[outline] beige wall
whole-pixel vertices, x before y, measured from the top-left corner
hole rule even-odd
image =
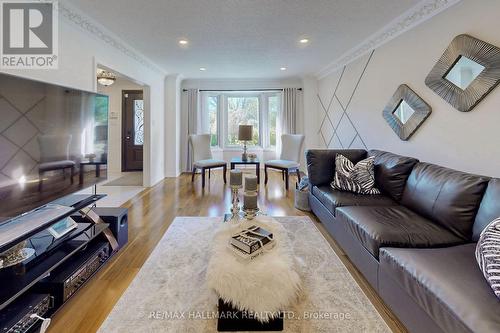
[[[500,0],[465,0],[375,50],[371,59],[367,55],[347,65],[336,93],[340,103],[334,98],[329,110],[333,125],[328,124],[321,127],[321,135],[317,138],[323,147],[329,143],[329,147],[361,147],[376,148],[417,157],[422,160],[465,171],[500,177],[500,91],[498,87],[475,108],[471,112],[463,113],[456,110],[427,87],[424,82],[425,78],[451,41],[455,36],[465,33],[500,47],[500,21],[498,17],[500,10]],[[433,108],[433,113],[408,142],[401,141],[382,117],[382,111],[397,87],[403,83],[408,85]],[[320,99],[327,109],[339,80],[341,69],[319,81],[318,90]],[[318,130],[326,112],[320,104],[318,108]],[[346,114],[340,121],[345,105],[348,105]],[[333,140],[329,140],[335,128],[337,133]],[[351,95],[353,99],[348,103]]]

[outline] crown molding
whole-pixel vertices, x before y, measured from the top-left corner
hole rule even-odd
[[[61,16],[66,19],[71,23],[77,26],[87,33],[98,39],[108,45],[114,48],[125,55],[133,59],[142,65],[150,69],[166,75],[166,71],[124,42],[118,37],[98,23],[84,14],[79,10],[72,6],[59,0],[58,6],[58,10]]]
[[[182,80],[182,87],[186,89],[189,88],[212,89],[251,89],[255,88],[256,89],[290,87],[302,86],[302,82],[301,78],[295,77],[288,78],[277,79],[261,78],[243,78],[239,79],[231,78],[223,79],[225,78],[217,78],[209,79],[211,78],[194,79],[186,78]]]
[[[321,79],[336,71],[342,67],[399,36],[407,31],[428,20],[439,13],[462,1],[463,0],[423,0],[415,6],[411,8],[365,40],[361,43],[342,55],[336,60],[315,74],[317,79]]]

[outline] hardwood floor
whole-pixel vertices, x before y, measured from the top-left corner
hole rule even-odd
[[[230,191],[228,186],[224,185],[220,172],[212,172],[211,180],[207,178],[206,188],[202,191],[200,178],[196,177],[192,184],[190,174],[184,174],[177,178],[169,178],[152,188],[147,189],[123,205],[129,209],[129,244],[54,316],[49,333],[72,332],[84,333],[96,331],[131,282],[176,216],[222,216],[230,205]],[[344,254],[313,215],[294,209],[294,195],[293,191],[296,178],[290,176],[290,191],[286,192],[280,173],[269,171],[269,182],[267,186],[260,186],[260,206],[267,214],[275,216],[288,216],[306,215],[310,216],[350,272],[392,330],[396,332],[407,332],[403,325],[399,322]]]

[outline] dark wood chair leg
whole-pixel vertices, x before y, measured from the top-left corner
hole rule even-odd
[[[226,185],[227,182],[226,174],[227,172],[227,165],[224,165],[223,168],[223,180]]]
[[[194,182],[194,180],[196,172],[196,167],[193,167],[192,172],[192,180],[190,181]]]
[[[39,172],[39,176],[38,189],[40,193],[42,191],[43,179],[43,172]]]
[[[265,176],[265,180],[264,182],[266,186],[268,182],[268,171],[267,166],[264,167]]]
[[[286,170],[284,171],[285,177],[285,187],[288,192],[289,189],[289,174],[288,170]]]
[[[300,170],[298,169],[297,168],[296,172],[298,180],[298,183],[300,183],[301,179]]]
[[[73,180],[75,173],[75,167],[73,167],[75,166],[71,167],[71,171],[70,175],[71,179],[71,184],[74,184],[74,178]]]
[[[210,181],[211,178],[211,168],[209,168],[208,171],[208,177]]]
[[[282,179],[284,182],[285,178],[285,170],[282,170]]]
[[[82,185],[84,181],[84,166],[82,165],[80,165],[79,170],[79,184]]]
[[[202,188],[205,188],[205,176],[206,178],[205,168],[201,168],[202,180]]]
[[[257,163],[256,166],[256,170],[257,182],[260,187],[260,163]]]

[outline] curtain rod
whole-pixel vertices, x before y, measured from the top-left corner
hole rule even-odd
[[[198,91],[203,92],[240,92],[253,91],[257,92],[262,91],[281,91],[285,90],[282,88],[278,88],[280,89],[201,89]],[[297,88],[297,90],[301,91],[304,89],[300,88]],[[183,89],[183,93],[184,92],[188,91],[188,89]]]

